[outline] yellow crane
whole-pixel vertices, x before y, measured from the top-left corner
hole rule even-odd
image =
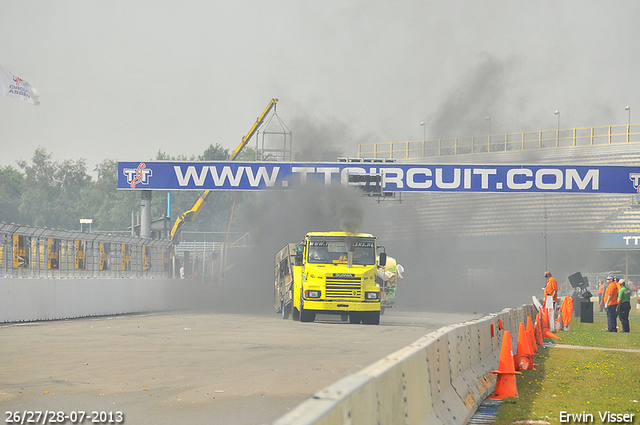
[[[193,221],[207,201],[211,193],[211,190],[203,190],[200,194],[190,209],[179,216],[175,222],[170,233],[170,240],[175,242],[185,223]],[[227,159],[230,161],[235,160],[241,151],[248,143],[251,138],[258,130],[271,110],[274,109],[278,100],[274,98],[269,103],[261,115],[257,119],[247,134],[243,137],[241,142],[235,150],[231,153]]]

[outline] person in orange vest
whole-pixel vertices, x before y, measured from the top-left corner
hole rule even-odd
[[[546,300],[549,295],[553,298],[553,306],[555,312],[555,306],[557,301],[557,297],[558,285],[556,279],[552,277],[550,271],[546,271],[544,275],[546,279],[546,286],[542,289],[544,289],[544,300]]]
[[[599,279],[598,292],[599,304],[600,312],[602,312],[604,308],[603,302],[604,298],[605,285],[604,284],[601,279]]]
[[[607,283],[608,285],[605,292],[604,301],[607,316],[607,320],[608,328],[603,330],[610,332],[617,332],[617,318],[618,296],[618,288],[614,280],[614,276],[610,275],[607,278]]]

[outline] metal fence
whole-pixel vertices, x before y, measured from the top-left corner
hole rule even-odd
[[[640,142],[640,124],[606,126],[566,129],[561,129],[467,137],[395,142],[360,144],[358,148],[358,158],[388,158],[405,159],[457,155],[480,153],[539,149],[555,147],[582,146],[590,146],[636,142]]]
[[[0,225],[0,276],[5,277],[53,278],[164,278],[172,276],[171,242],[167,240],[128,237],[124,236],[51,229],[2,223]]]

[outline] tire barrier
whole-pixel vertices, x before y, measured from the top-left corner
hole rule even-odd
[[[472,321],[445,327],[430,333],[410,345],[355,373],[317,392],[290,412],[275,421],[273,425],[343,425],[376,423],[385,425],[398,424],[428,424],[461,425],[467,423],[484,399],[491,395],[495,387],[496,377],[490,372],[498,366],[503,336],[510,335],[512,347],[518,344],[512,339],[518,335],[519,324],[527,321],[527,317],[535,317],[535,308],[530,304],[516,309],[509,309]]]

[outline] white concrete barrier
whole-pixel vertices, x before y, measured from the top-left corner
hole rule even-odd
[[[427,424],[458,425],[466,424],[484,399],[492,393],[495,387],[496,375],[490,372],[497,369],[504,331],[509,330],[516,343],[520,322],[526,323],[526,316],[536,317],[532,306],[524,306],[516,310],[508,309],[477,320],[442,328],[427,335],[410,345],[388,356],[357,373],[349,376],[319,391],[287,414],[275,421],[273,425],[350,425],[354,424],[417,425]]]
[[[88,278],[70,279],[1,278],[0,283],[0,322],[16,322],[59,319],[167,310],[184,308],[188,305],[185,300],[204,299],[205,286],[188,280],[154,279],[92,279]]]
[[[466,423],[481,403],[494,390],[495,376],[491,371],[497,368],[504,330],[510,330],[512,337],[512,345],[516,348],[520,322],[526,323],[527,316],[535,317],[533,306],[524,306],[517,309],[509,309],[477,320],[442,328],[425,336],[357,373],[349,376],[319,391],[286,415],[275,421],[274,425],[395,424],[429,424],[460,425]],[[3,278],[0,282],[0,322],[15,322],[58,319],[178,309],[193,305],[193,300],[209,298],[211,287],[186,280],[156,279],[49,279]]]

